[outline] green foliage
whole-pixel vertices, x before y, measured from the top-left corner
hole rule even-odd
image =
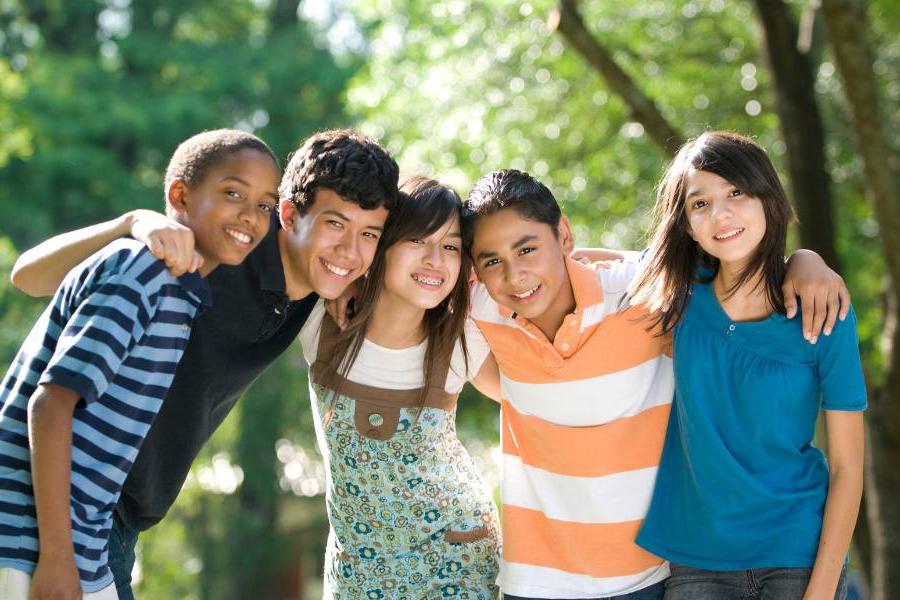
[[[12,243],[8,238],[0,236],[0,362],[4,373],[18,351],[23,341],[47,303],[47,299],[34,299],[26,296],[14,288],[10,282],[9,278],[17,253]]]
[[[499,168],[526,169],[550,186],[572,220],[578,244],[623,248],[642,247],[656,181],[668,159],[631,118],[622,100],[611,92],[602,78],[546,24],[554,4],[551,0],[443,1],[420,3],[405,0],[350,3],[371,35],[367,65],[354,79],[348,94],[351,108],[366,116],[362,128],[385,138],[406,172],[431,174],[465,191],[481,174]],[[583,0],[578,4],[587,26],[641,89],[654,100],[668,120],[687,137],[712,129],[728,129],[751,135],[769,150],[776,166],[782,166],[785,144],[781,141],[770,78],[761,54],[756,16],[751,3],[704,0],[605,2]],[[840,248],[860,319],[860,330],[866,363],[875,374],[880,359],[876,346],[881,330],[880,296],[882,267],[877,230],[854,148],[852,124],[844,105],[839,79],[828,50],[819,40],[816,84],[828,136],[829,169],[833,178]],[[878,52],[875,65],[884,85],[885,117],[895,125],[900,119],[900,42],[897,4],[880,0],[869,8],[875,26],[872,43]]]
[[[261,2],[168,2],[151,3],[100,3],[51,3],[39,9],[23,2],[4,32],[6,43],[0,49],[0,86],[16,91],[0,99],[0,124],[12,118],[19,128],[0,145],[9,161],[0,173],[0,222],[7,224],[7,234],[23,246],[63,229],[94,222],[136,207],[161,207],[162,175],[169,155],[180,140],[200,130],[226,126],[253,130],[267,140],[279,156],[285,156],[309,133],[344,118],[339,95],[356,64],[336,65],[328,51],[315,47],[306,25],[297,19],[278,18]],[[29,220],[21,220],[21,202],[29,201]]]

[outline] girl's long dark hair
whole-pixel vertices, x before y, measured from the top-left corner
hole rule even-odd
[[[645,304],[651,312],[652,326],[662,333],[670,331],[684,314],[689,298],[692,283],[696,281],[711,282],[718,272],[719,261],[702,250],[689,234],[685,203],[687,173],[691,168],[719,175],[746,194],[760,199],[764,211],[766,230],[763,238],[734,284],[726,293],[729,297],[745,284],[757,278],[753,286],[763,285],[770,305],[778,312],[785,313],[781,284],[786,270],[784,259],[787,229],[795,217],[774,167],[763,149],[750,138],[728,132],[707,132],[683,146],[668,167],[658,186],[653,228],[646,261],[629,289],[628,300],[630,304]]]
[[[407,179],[400,187],[397,203],[389,214],[371,266],[362,283],[359,296],[355,302],[356,313],[345,330],[338,335],[331,356],[326,358],[328,368],[324,386],[335,391],[334,398],[341,392],[339,377],[347,377],[360,351],[377,301],[383,290],[386,267],[386,251],[395,244],[413,239],[427,237],[445,225],[454,215],[459,216],[462,204],[459,195],[452,189],[432,179],[417,176]],[[469,294],[468,275],[471,269],[471,262],[460,241],[460,272],[454,287],[448,296],[438,305],[425,311],[424,320],[427,342],[423,368],[424,381],[419,407],[424,405],[428,389],[432,384],[434,366],[449,361],[457,341],[461,342],[464,358],[467,353],[463,331],[468,310]]]

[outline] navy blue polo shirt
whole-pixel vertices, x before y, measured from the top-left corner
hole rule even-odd
[[[177,498],[197,454],[252,382],[293,342],[318,299],[316,293],[294,303],[287,299],[283,269],[277,237],[280,225],[274,215],[268,234],[242,264],[237,266],[220,266],[206,277],[216,303],[196,319],[189,341],[163,406],[150,430],[126,482],[117,510],[124,523],[133,529],[145,530],[160,521]]]

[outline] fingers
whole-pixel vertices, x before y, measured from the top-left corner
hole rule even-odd
[[[845,320],[849,312],[851,304],[850,292],[846,285],[842,279],[841,285],[838,291],[838,296],[840,303],[840,313],[839,317],[841,321]]]
[[[347,302],[341,297],[334,299],[326,299],[324,303],[326,311],[332,318],[341,330],[345,329],[348,323],[347,314]]]
[[[191,263],[189,270],[191,272],[195,272],[199,271],[202,267],[204,263],[204,258],[198,253],[195,250],[192,254],[192,258]]]
[[[786,317],[789,319],[795,318],[797,311],[797,302],[796,293],[793,286],[789,281],[782,286],[782,293],[784,300],[784,305],[786,312]]]
[[[837,319],[839,311],[841,307],[840,299],[838,294],[829,292],[826,301],[826,318],[824,322],[823,332],[826,336],[830,335]]]
[[[826,320],[828,304],[827,301],[827,291],[809,296],[809,300],[801,302],[802,326],[803,336],[809,343],[814,344],[816,343]]]
[[[164,261],[170,272],[176,277],[190,271],[195,271],[202,262],[202,258],[194,251],[194,239],[193,232],[188,228],[152,211],[139,211],[131,228],[132,237],[144,243],[154,256]]]

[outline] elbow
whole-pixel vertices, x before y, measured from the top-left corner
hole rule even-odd
[[[13,286],[22,292],[32,297],[38,298],[49,295],[46,290],[42,290],[37,287],[29,276],[29,270],[20,257],[16,262],[13,267],[10,274],[10,281]]]

